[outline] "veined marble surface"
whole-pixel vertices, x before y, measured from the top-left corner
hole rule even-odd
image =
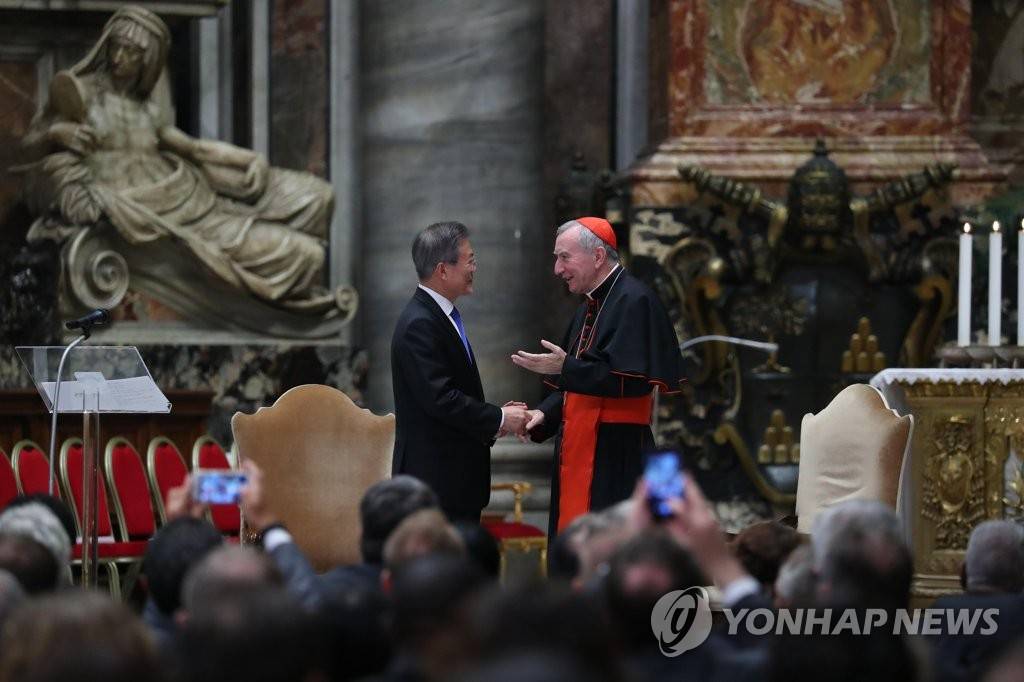
[[[410,250],[415,233],[437,220],[458,220],[469,226],[478,264],[474,294],[457,302],[478,360],[487,399],[499,403],[516,398],[533,400],[539,395],[540,382],[511,364],[508,356],[518,348],[538,349],[543,287],[556,285],[542,256],[545,230],[542,207],[543,3],[537,0],[485,3],[468,0],[451,0],[441,9],[437,4],[402,0],[383,0],[362,5],[362,32],[364,203],[362,325],[371,360],[369,405],[385,410],[391,406],[390,341],[395,321],[417,285]]]

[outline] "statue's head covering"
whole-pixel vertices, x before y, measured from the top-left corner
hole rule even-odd
[[[150,96],[163,76],[170,44],[170,32],[166,24],[152,11],[136,6],[126,6],[116,11],[106,23],[100,38],[87,55],[71,69],[73,75],[80,76],[107,68],[107,53],[109,40],[114,35],[119,35],[143,47],[145,51],[142,68],[135,90],[136,94],[142,97]]]

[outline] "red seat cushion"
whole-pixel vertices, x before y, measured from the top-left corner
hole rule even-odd
[[[80,523],[82,522],[83,506],[83,448],[81,444],[75,444],[67,448],[66,457],[67,477],[76,512]],[[98,477],[97,496],[97,532],[99,536],[107,536],[112,535],[112,530],[108,507],[106,488],[102,477]],[[79,530],[84,533],[84,528]]]
[[[546,537],[545,533],[536,527],[525,523],[500,521],[496,522],[485,522],[481,524],[496,540],[539,537]]]
[[[115,446],[111,452],[111,472],[113,485],[123,513],[128,537],[136,539],[150,537],[155,531],[154,513],[145,471],[141,458],[135,449],[130,444],[122,443]]]
[[[98,554],[99,558],[140,558],[144,556],[146,549],[148,545],[148,541],[132,541],[128,542],[98,542]],[[82,558],[82,543],[78,543],[73,547],[72,558],[78,560]]]

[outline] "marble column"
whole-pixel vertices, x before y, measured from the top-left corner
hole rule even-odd
[[[545,286],[554,286],[547,276],[548,255],[545,250],[541,179],[544,11],[540,0],[479,3],[474,0],[451,0],[442,6],[422,0],[385,0],[361,5],[363,173],[363,275],[360,285],[365,346],[370,350],[369,403],[377,411],[392,408],[389,348],[393,325],[417,284],[409,250],[416,231],[439,220],[460,220],[470,227],[478,264],[474,294],[458,302],[478,360],[488,400],[499,403],[514,398],[537,399],[540,383],[512,365],[508,355],[519,347],[539,348],[540,295]]]
[[[646,146],[648,134],[647,124],[648,52],[649,37],[648,20],[649,7],[648,0],[635,0],[631,2],[618,2],[616,8],[617,15],[616,94],[616,134],[615,165],[617,171],[622,171],[631,165]]]

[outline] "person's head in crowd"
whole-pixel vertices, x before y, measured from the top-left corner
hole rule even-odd
[[[439,509],[439,502],[435,493],[423,482],[411,476],[401,475],[376,483],[367,490],[360,503],[361,536],[360,545],[363,561],[370,564],[382,564],[384,545],[388,538],[401,522],[413,513],[425,509]]]
[[[0,569],[0,632],[13,611],[26,601],[28,595],[16,577],[7,570]],[[2,651],[0,651],[0,657],[2,657]]]
[[[0,532],[16,534],[30,538],[45,547],[52,555],[58,567],[57,584],[68,584],[70,576],[69,572],[72,543],[58,515],[49,504],[41,501],[30,501],[6,508],[0,515]]]
[[[589,682],[593,679],[586,668],[570,655],[545,652],[519,651],[487,660],[476,666],[457,678],[457,682],[552,682]]]
[[[465,546],[467,555],[488,578],[497,579],[500,573],[501,559],[500,550],[497,542],[493,536],[479,524],[466,521],[460,521],[453,524],[453,526],[460,536]]]
[[[276,565],[270,557],[249,547],[233,545],[223,545],[212,550],[190,569],[184,579],[181,596],[182,606],[189,619],[195,617],[198,612],[211,607],[217,600],[244,600],[248,595],[260,593],[269,588],[283,587],[283,579]]]
[[[56,516],[67,535],[69,543],[73,545],[77,539],[77,528],[74,513],[69,505],[57,496],[41,493],[31,493],[17,496],[9,502],[5,510],[32,503],[38,503],[44,505]]]
[[[465,556],[466,552],[465,544],[457,531],[450,525],[442,512],[437,509],[423,509],[410,515],[399,524],[388,538],[384,546],[383,557],[386,571],[382,578],[385,582],[403,565],[413,560],[427,555],[442,554],[459,557]]]
[[[479,636],[480,658],[485,662],[509,656],[543,654],[568,658],[585,671],[586,679],[609,682],[621,679],[622,669],[616,655],[607,621],[595,600],[562,584],[545,582],[502,590],[494,589],[481,599],[474,612],[475,630]]]
[[[390,594],[392,602],[392,632],[398,656],[411,662],[418,675],[432,680],[458,673],[473,658],[475,651],[472,622],[473,609],[478,595],[489,582],[476,566],[466,558],[447,554],[432,554],[414,559],[399,566],[393,575]]]
[[[8,532],[0,532],[0,568],[9,572],[29,595],[35,595],[56,590],[60,583],[61,569],[51,551],[46,547],[29,536]]]
[[[747,572],[759,582],[769,593],[773,589],[780,567],[787,557],[801,543],[797,530],[776,521],[766,521],[750,525],[739,533],[733,543],[733,550]]]
[[[793,550],[779,568],[777,577],[774,584],[774,605],[778,608],[808,608],[814,605],[816,589],[816,580],[810,546],[802,543]]]
[[[281,586],[251,586],[245,593],[234,590],[214,595],[200,608],[195,609],[182,627],[176,643],[179,649],[178,662],[180,679],[192,682],[277,682],[283,680],[304,682],[324,679],[325,634],[317,625],[313,617]]]
[[[1024,530],[1016,522],[1005,520],[989,520],[978,525],[972,532],[968,543],[963,567],[964,589],[972,593],[1020,593],[1024,588]]]
[[[0,682],[63,682],[69,680],[80,682],[133,682],[164,679],[154,643],[141,621],[125,607],[99,592],[66,590],[56,594],[41,597],[24,605],[12,614],[0,637]]]
[[[825,509],[816,518],[812,528],[811,541],[814,566],[817,577],[817,598],[821,605],[860,607],[902,608],[908,605],[913,568],[912,558],[896,513],[884,503],[870,500],[850,500]]]
[[[651,630],[651,614],[657,601],[668,592],[706,584],[706,580],[699,571],[689,553],[660,529],[654,528],[643,532],[620,546],[611,559],[609,571],[603,584],[605,602],[612,627],[625,651],[636,651],[657,646]]]
[[[577,553],[580,563],[580,571],[573,585],[579,589],[596,587],[607,570],[609,561],[619,546],[631,536],[633,531],[629,524],[629,517],[632,501],[626,500],[614,506],[597,513],[585,525],[585,530],[577,535]]]
[[[219,531],[207,521],[188,517],[182,517],[169,522],[158,530],[147,546],[143,567],[143,571],[147,579],[149,593],[157,609],[166,616],[172,616],[181,606],[182,585],[189,570],[211,551],[223,544],[223,538]]]
[[[390,601],[380,590],[355,589],[328,594],[316,613],[317,627],[323,634],[327,647],[325,662],[328,679],[337,681],[346,680],[358,680],[382,673],[391,659],[392,647],[389,628],[390,614]]]
[[[1020,640],[1015,644],[1007,648],[998,659],[994,661],[983,678],[983,682],[1018,682],[1024,678],[1024,640]]]
[[[796,680],[811,680],[826,679],[832,682],[911,682],[928,679],[926,661],[915,654],[913,640],[895,635],[885,628],[874,628],[868,633],[851,634],[848,630],[841,634],[792,634],[785,632],[770,639],[767,668],[761,679],[771,682],[792,682]]]
[[[583,539],[590,531],[591,525],[598,516],[593,513],[588,513],[580,516],[575,519],[559,533],[552,540],[548,555],[548,579],[554,581],[561,581],[572,585],[578,578],[581,570],[580,547]]]

